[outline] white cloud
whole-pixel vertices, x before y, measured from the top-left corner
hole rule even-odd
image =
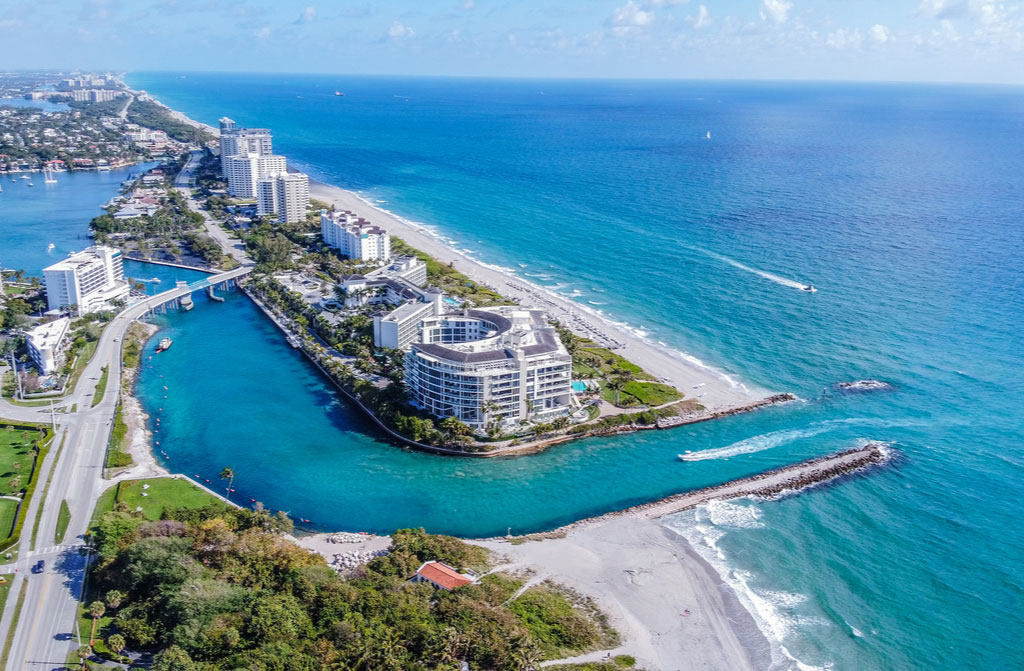
[[[461,3],[460,7],[462,10],[467,11],[474,9],[475,5],[474,0],[465,0]]]
[[[881,45],[889,41],[889,30],[885,25],[877,24],[870,29],[870,34],[873,39]]]
[[[837,49],[857,49],[861,47],[863,42],[863,35],[859,29],[852,30],[840,29],[839,30],[829,33],[826,39],[826,44],[831,47]]]
[[[916,13],[924,16],[941,19],[959,15],[963,13],[964,8],[964,4],[962,0],[922,0],[917,8]]]
[[[763,0],[760,10],[761,20],[766,21],[770,20],[776,23],[784,23],[787,19],[788,12],[792,9],[794,3],[784,0]]]
[[[629,0],[626,5],[616,8],[608,20],[609,25],[616,27],[643,27],[651,24],[655,18],[655,14],[651,11],[639,5],[633,0]]]
[[[264,26],[254,33],[256,38],[262,40],[268,40],[272,32],[270,26]]]
[[[405,25],[397,20],[392,23],[387,32],[387,36],[392,39],[397,39],[410,38],[415,35],[415,31],[410,27]]]
[[[313,21],[316,15],[316,8],[313,6],[307,6],[303,12],[300,16],[296,21],[296,23],[303,24],[309,23]]]
[[[693,27],[696,29],[700,29],[710,25],[713,21],[706,6],[702,4],[699,6],[697,15],[693,20]]]

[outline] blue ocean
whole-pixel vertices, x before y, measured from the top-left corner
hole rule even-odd
[[[1024,89],[892,84],[425,79],[162,73],[130,75],[129,84],[208,124],[227,114],[241,124],[273,128],[276,150],[319,180],[359,191],[382,208],[432,227],[483,261],[501,265],[742,381],[801,397],[796,404],[674,430],[575,443],[536,456],[482,461],[449,459],[405,451],[387,443],[347,406],[244,296],[232,293],[222,305],[197,296],[197,309],[161,318],[175,347],[145,364],[138,391],[160,427],[158,438],[170,468],[213,483],[224,465],[236,469],[235,496],[291,512],[308,529],[388,531],[406,525],[469,536],[529,532],[873,440],[889,442],[899,457],[883,470],[774,502],[737,501],[715,504],[666,521],[723,575],[772,638],[800,669],[983,669],[1024,667],[1019,641],[1024,628],[1024,526],[1019,521],[1024,489],[1024,297]],[[890,391],[844,394],[834,383],[862,379],[887,381]],[[16,268],[21,250],[9,249],[4,194],[0,194],[1,260]],[[687,449],[707,458],[686,463],[675,458]],[[97,187],[96,206],[113,195]]]

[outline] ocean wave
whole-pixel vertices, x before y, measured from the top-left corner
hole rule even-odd
[[[722,500],[713,500],[707,503],[707,513],[712,523],[717,527],[726,526],[740,528],[760,528],[765,526],[760,520],[763,512],[755,505],[744,505]]]
[[[663,524],[681,536],[698,555],[707,562],[731,589],[742,605],[751,615],[770,644],[773,661],[771,668],[792,671],[825,671],[832,668],[831,662],[821,666],[809,665],[791,654],[783,643],[798,634],[800,627],[830,625],[819,618],[801,617],[792,610],[809,600],[806,595],[795,592],[754,588],[755,575],[751,572],[733,568],[729,564],[727,556],[720,546],[720,542],[731,528],[749,529],[765,526],[758,519],[753,526],[745,513],[738,514],[734,511],[726,515],[727,523],[720,527],[712,519],[716,512],[720,515],[724,509],[713,501],[686,512],[664,518]],[[758,509],[753,505],[748,506],[732,503],[737,508]],[[742,524],[731,524],[742,519]]]

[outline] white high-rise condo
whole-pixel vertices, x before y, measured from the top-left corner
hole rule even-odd
[[[405,359],[405,382],[412,404],[440,418],[453,416],[477,430],[491,424],[511,426],[520,422],[546,422],[569,413],[574,399],[571,388],[572,359],[542,311],[524,309],[517,306],[501,306],[421,318],[418,342],[413,342]]]
[[[391,256],[390,239],[386,230],[347,211],[330,212],[321,209],[321,231],[324,242],[331,247],[337,248],[342,255],[354,259],[369,261],[388,261]]]
[[[291,223],[299,222],[304,220],[309,206],[309,180],[307,175],[303,173],[273,173],[264,178],[259,179],[256,186],[257,210],[258,215],[267,215],[276,214],[280,221]]]
[[[127,298],[131,290],[124,278],[121,250],[99,245],[89,247],[81,252],[71,254],[65,259],[44,269],[44,278],[47,295],[48,309],[64,309],[74,304],[79,315],[97,311],[107,306],[114,300]]]
[[[261,156],[273,155],[271,130],[263,128],[238,128],[233,120],[224,117],[219,120],[220,128],[220,154],[222,162],[222,174],[225,178],[229,177],[226,159],[232,156],[255,154]]]
[[[255,198],[257,194],[257,181],[275,173],[286,173],[286,157],[278,155],[263,155],[256,153],[249,153],[244,155],[230,156],[222,159],[228,182],[228,190],[231,195],[241,198]]]

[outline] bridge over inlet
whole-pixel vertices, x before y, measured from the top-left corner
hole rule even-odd
[[[178,286],[147,298],[135,303],[126,309],[124,314],[130,319],[136,319],[172,304],[176,305],[182,299],[195,291],[221,286],[230,286],[231,283],[252,271],[253,265],[243,265],[235,269],[212,275],[190,283],[179,282]]]

